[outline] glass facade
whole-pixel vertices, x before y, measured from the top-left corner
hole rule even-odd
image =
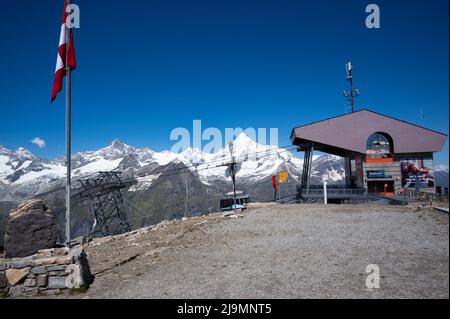
[[[379,133],[375,133],[368,137],[366,150],[368,158],[392,158],[392,146],[389,138],[385,134]]]

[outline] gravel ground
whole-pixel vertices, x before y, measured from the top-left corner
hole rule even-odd
[[[316,205],[255,205],[243,213],[243,218],[237,219],[224,218],[217,214],[178,222],[152,230],[147,228],[131,235],[94,241],[87,249],[92,271],[97,274],[95,281],[87,293],[70,297],[83,298],[449,298],[449,233],[448,214],[428,209],[375,205]],[[381,276],[379,289],[370,290],[365,287],[366,275],[365,271],[368,264],[375,264],[379,266]]]

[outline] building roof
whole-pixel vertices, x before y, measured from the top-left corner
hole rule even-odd
[[[371,111],[364,109],[358,111],[323,120],[294,128],[291,134],[291,140],[293,144],[300,145],[306,143],[313,142],[322,147],[322,150],[342,156],[347,151],[366,154],[366,144],[370,135],[377,132],[387,134],[392,138],[394,153],[428,153],[441,151],[442,148],[447,138],[446,134],[438,132],[413,124]]]

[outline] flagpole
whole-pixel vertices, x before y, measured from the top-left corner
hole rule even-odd
[[[71,29],[68,28],[66,23],[66,160],[67,170],[66,193],[66,246],[70,247],[71,235],[70,223],[71,219],[71,70],[69,64],[69,51],[71,42],[70,37]],[[69,0],[67,5],[70,5],[70,0]]]

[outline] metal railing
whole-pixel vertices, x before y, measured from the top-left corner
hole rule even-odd
[[[405,189],[404,191],[403,189],[404,195],[405,196],[415,199],[419,200],[430,201],[435,201],[448,202],[449,198],[448,193],[447,194],[437,193],[435,191],[431,190],[421,190]]]
[[[356,198],[367,197],[367,192],[365,188],[327,188],[327,198]],[[306,198],[309,197],[324,197],[324,191],[323,187],[319,188],[314,187],[314,188],[307,189],[305,188],[301,189],[301,196]]]

